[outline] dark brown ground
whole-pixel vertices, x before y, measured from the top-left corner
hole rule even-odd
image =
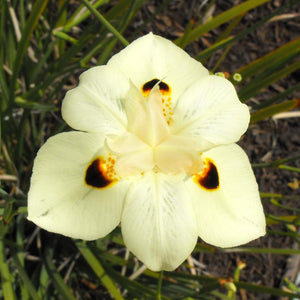
[[[251,126],[240,143],[248,154],[252,163],[263,163],[285,158],[293,157],[300,154],[299,148],[300,144],[300,125],[299,118],[274,121],[272,120],[263,121]],[[262,255],[232,254],[205,254],[200,255],[200,260],[203,264],[203,273],[227,278],[232,277],[238,262],[243,261],[247,266],[241,273],[241,280],[273,287],[280,287],[285,274],[288,269],[287,264],[288,256],[266,254]],[[220,66],[216,71],[226,71],[232,74],[239,68],[264,55],[299,36],[300,30],[299,16],[269,23],[250,34],[240,41],[236,43]],[[206,1],[171,1],[168,9],[157,15],[154,22],[148,25],[144,33],[150,31],[172,39],[180,37],[190,18],[194,17],[196,21],[203,16],[206,6],[200,7]],[[300,180],[299,173],[280,170],[272,168],[255,169],[255,171],[261,192],[278,193],[289,195],[299,195],[299,186],[293,189],[287,185],[294,181]],[[237,33],[259,21],[263,17],[283,5],[286,1],[276,0],[253,10],[245,16],[234,32]],[[300,71],[274,84],[254,98],[246,103],[251,107],[268,99],[299,81]],[[292,248],[293,240],[288,237],[267,234],[268,235],[246,246],[260,247]],[[226,26],[222,26],[216,30],[204,35],[198,42],[188,46],[186,50],[193,56],[213,43]],[[227,1],[216,1],[212,12],[214,16],[244,1],[233,0]],[[266,214],[283,215],[294,214],[284,209],[280,209],[271,204],[268,199],[263,201]],[[159,1],[148,1],[148,5],[143,9],[139,16],[142,21],[152,14]],[[238,295],[238,299],[278,299],[277,297],[266,295],[258,295],[241,291]],[[205,64],[209,69],[213,68],[215,63],[222,54],[222,50],[213,55]],[[284,202],[292,207],[300,208],[299,197]],[[300,3],[283,13],[300,13]],[[272,226],[267,229],[287,231],[284,226]],[[291,95],[288,99],[300,98],[299,91]],[[289,165],[300,167],[300,160]],[[296,261],[292,260],[292,265],[296,267]]]

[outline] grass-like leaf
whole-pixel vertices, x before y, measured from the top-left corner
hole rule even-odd
[[[42,13],[46,7],[48,0],[37,0],[34,4],[32,11],[26,23],[26,25],[22,33],[20,42],[19,43],[17,49],[16,57],[15,58],[13,71],[11,80],[10,85],[9,95],[10,107],[13,106],[15,85],[23,62],[23,59],[28,48],[32,32],[36,27]]]
[[[38,294],[26,271],[19,260],[18,256],[15,253],[13,256],[13,262],[18,271],[19,274],[24,284],[24,286],[30,295],[32,300],[39,300],[41,299]],[[24,297],[23,298],[24,300]]]
[[[101,263],[95,256],[90,249],[87,244],[81,241],[77,241],[76,244],[77,247],[89,265],[95,273],[104,286],[114,298],[115,299],[120,300],[124,299],[119,291],[116,286],[106,272]]]
[[[2,236],[0,239],[0,262],[1,282],[4,300],[13,300],[17,299],[14,292],[13,285],[13,279],[9,269],[8,261],[5,254],[5,246],[4,241]],[[4,224],[0,224],[2,225],[1,228]]]
[[[286,101],[282,103],[269,106],[265,108],[259,110],[251,114],[251,118],[250,123],[255,123],[257,122],[271,117],[278,113],[291,110],[298,106],[299,104],[299,100],[295,99],[293,100]]]
[[[295,55],[299,55],[300,51],[300,38],[298,38],[280,47],[260,58],[241,68],[236,71],[241,74],[244,80],[261,72],[266,70],[270,71],[284,65],[288,61],[295,57]]]
[[[205,33],[223,24],[248,11],[271,0],[249,0],[242,3],[222,13],[216,17],[205,23],[198,26],[192,30],[188,32],[187,36],[184,35],[175,42],[184,49],[187,45],[201,36]]]
[[[57,290],[61,298],[67,300],[76,300],[75,296],[72,293],[69,287],[68,286],[57,271],[55,266],[52,261],[52,257],[51,250],[47,248],[45,252],[44,259],[45,265],[48,273],[53,282],[53,284]]]
[[[241,89],[240,90],[238,94],[241,100],[241,101],[245,101],[254,96],[258,94],[262,89],[267,87],[273,83],[287,76],[300,68],[300,60],[295,62],[294,62],[287,65],[283,68],[276,71],[272,73],[271,69],[261,73],[257,76]],[[298,53],[299,55],[300,53],[300,49]]]
[[[125,46],[126,46],[130,43],[116,30],[116,28],[109,23],[94,7],[94,6],[89,3],[89,1],[85,0],[81,0],[91,12],[92,13],[93,13],[100,23],[104,26],[109,30],[109,32],[113,33],[118,40]]]

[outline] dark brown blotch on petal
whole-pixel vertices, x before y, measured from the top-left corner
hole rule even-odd
[[[216,167],[212,162],[208,162],[207,170],[204,175],[203,177],[199,178],[199,183],[205,188],[211,190],[209,189],[214,189],[218,188],[219,184],[219,179],[218,172]]]
[[[153,79],[147,82],[142,86],[142,90],[144,94],[149,93],[156,84],[158,83],[160,91],[163,92],[167,93],[170,92],[170,87],[165,82],[161,81],[158,79]]]
[[[204,168],[202,172],[200,174],[196,174],[194,178],[195,182],[196,182],[203,188],[211,191],[215,190],[219,188],[219,176],[217,168],[214,163],[210,160],[206,160],[204,164]]]
[[[90,163],[90,164],[86,170],[85,177],[85,183],[90,186],[96,188],[104,188],[108,186],[113,183],[113,180],[109,179],[108,175],[104,167],[105,163],[100,159],[102,158],[98,158],[94,160]]]

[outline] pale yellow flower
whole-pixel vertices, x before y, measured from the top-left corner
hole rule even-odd
[[[265,220],[256,182],[248,158],[242,149],[235,144],[248,127],[249,113],[247,106],[241,103],[232,84],[226,79],[212,75],[198,62],[168,40],[151,33],[138,39],[112,58],[105,66],[95,67],[81,74],[79,86],[67,93],[62,106],[62,117],[75,131],[59,134],[49,139],[40,150],[35,161],[28,199],[28,219],[47,230],[75,238],[91,240],[103,237],[121,223],[122,234],[127,247],[152,270],[172,270],[179,266],[193,250],[199,236],[208,243],[221,247],[231,247],[246,243],[265,234]]]

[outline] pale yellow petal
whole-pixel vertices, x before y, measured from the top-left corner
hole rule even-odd
[[[97,188],[89,186],[86,181],[86,175],[87,169],[93,159],[101,154],[104,140],[102,135],[77,132],[69,132],[56,135],[49,139],[46,143],[39,151],[35,160],[28,198],[28,219],[47,230],[75,238],[79,238],[87,240],[96,239],[105,236],[110,232],[119,224],[123,205],[123,201],[127,188],[126,184],[118,182],[102,188]]]
[[[197,239],[197,229],[194,212],[192,208],[189,196],[182,182],[182,177],[171,176],[167,176],[160,173],[147,173],[142,179],[132,184],[127,194],[121,224],[124,241],[129,250],[133,252],[147,267],[154,271],[166,270],[171,271],[180,265],[188,256],[192,251],[195,246]]]
[[[163,80],[171,87],[173,103],[175,103],[181,94],[194,82],[200,78],[208,75],[208,70],[199,62],[192,58],[183,50],[170,41],[162,37],[150,33],[136,40],[123,50],[112,57],[108,64],[110,66],[117,68],[135,84],[140,90],[144,84],[154,79]]]
[[[230,247],[237,246],[258,238],[265,234],[266,224],[257,184],[247,156],[243,150],[236,144],[221,146],[203,153],[202,158],[204,162],[207,160],[212,163],[214,167],[206,174],[204,179],[199,175],[189,179],[186,183],[188,189],[192,197],[197,216],[199,235],[204,241],[213,245],[221,247]]]
[[[228,144],[238,141],[243,133],[247,130],[249,122],[250,116],[248,107],[240,102],[236,93],[234,86],[226,79],[216,76],[211,75],[203,78],[198,81],[191,87],[187,91],[180,99],[175,109],[174,114],[171,132],[175,134],[187,136],[197,136],[202,142],[202,150],[206,150],[213,145]]]

